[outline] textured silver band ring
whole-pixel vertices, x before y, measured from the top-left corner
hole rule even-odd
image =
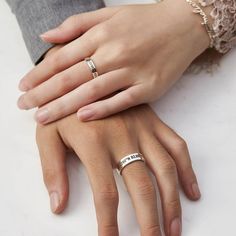
[[[92,73],[93,78],[99,77],[98,76],[98,74],[95,64],[91,58],[85,58],[85,61],[87,64]]]
[[[145,159],[144,159],[142,154],[140,153],[133,153],[131,154],[130,154],[124,157],[119,161],[117,169],[118,173],[121,175],[124,168],[128,165],[132,163],[137,161],[141,161],[145,162]]]

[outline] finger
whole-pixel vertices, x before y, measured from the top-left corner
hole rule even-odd
[[[50,201],[51,207],[52,212],[57,214],[63,211],[66,206],[68,200],[69,190],[68,176],[67,175],[65,160],[65,147],[60,138],[55,128],[49,128],[49,126],[38,126],[37,131],[37,143],[40,155],[43,174],[44,182],[47,188],[50,197]]]
[[[131,107],[135,106],[143,102],[142,97],[143,99],[143,93],[142,89],[140,89],[139,85],[137,85],[127,89],[124,91],[120,92],[113,96],[109,98],[95,102],[83,107],[79,110],[77,114],[79,119],[83,121],[86,121],[99,119],[104,118],[111,115],[127,109]]]
[[[108,8],[103,8],[95,11],[83,13],[69,17],[60,25],[58,27],[46,32],[40,36],[42,39],[47,42],[55,43],[59,44],[67,42],[72,40],[78,37],[91,28],[96,25],[112,17],[120,8],[121,7],[106,7]]]
[[[157,118],[157,120],[155,124],[155,132],[158,139],[170,154],[174,161],[175,161],[179,176],[181,184],[184,190],[186,195],[192,200],[198,200],[201,196],[196,176],[192,167],[191,160],[186,142],[170,128],[167,125]]]
[[[66,116],[71,113],[75,112],[81,107],[104,97],[120,89],[129,85],[131,83],[127,80],[123,80],[122,77],[123,73],[123,69],[115,71],[109,72],[98,77],[82,85],[71,92],[47,104],[39,109],[36,113],[35,117],[37,122],[45,124]]]
[[[158,213],[156,201],[157,201],[156,196],[155,189],[146,168],[145,168],[144,164],[140,162],[136,162],[126,167],[122,174],[126,185],[129,192],[131,196],[136,212],[137,217],[140,227],[141,235],[146,236],[152,235],[159,236],[161,235],[160,231],[160,227],[158,217]]]
[[[130,195],[135,209],[138,222],[140,227],[141,235],[144,236],[161,236],[160,230],[160,226],[158,217],[157,202],[155,188],[149,175],[144,163],[140,161],[137,161],[125,167],[122,172],[122,176],[124,180],[125,184]],[[117,150],[117,146],[112,153],[115,160],[115,167],[117,164],[122,158],[128,154],[132,153],[136,153],[138,149],[134,147],[137,145],[132,145],[129,140],[122,136],[122,140],[117,139],[117,143],[123,143],[122,150]]]
[[[63,47],[53,54],[47,57],[33,69],[22,78],[19,85],[19,89],[22,91],[27,91],[47,80],[56,74],[62,71],[79,62],[85,58],[88,57],[94,53],[97,47],[98,40],[94,39],[92,32],[88,31],[84,35]]]
[[[21,109],[30,109],[34,107],[39,107],[69,92],[84,83],[87,82],[93,78],[88,66],[84,61],[82,61],[67,69],[55,75],[51,78],[40,84],[34,88],[30,90],[21,96],[18,101],[18,107]],[[99,68],[103,69],[103,66],[99,64]],[[103,74],[103,71],[99,72]]]
[[[91,185],[93,193],[98,225],[98,231],[100,236],[119,236],[118,229],[117,217],[118,201],[118,193],[115,181],[113,174],[112,165],[108,156],[109,154],[102,149],[101,150],[101,146],[93,146],[93,148],[87,148],[84,152],[81,147],[82,146],[77,145],[72,147],[76,152],[85,166],[86,168]]]
[[[156,178],[160,191],[161,201],[162,199],[162,204],[164,219],[164,223],[166,235],[171,236],[181,236],[181,208],[178,187],[178,183],[176,169],[174,162],[167,152],[165,150],[160,143],[158,143],[155,137],[149,134],[142,134],[142,138],[140,140],[140,144],[141,150],[145,157],[148,165],[154,174]]]

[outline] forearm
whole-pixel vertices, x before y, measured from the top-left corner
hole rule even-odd
[[[39,35],[48,30],[57,26],[62,22],[68,17],[75,14],[88,11],[95,10],[104,6],[103,0],[52,0],[49,1],[45,0],[36,1],[38,0],[6,0],[16,17],[22,32],[23,37],[27,48],[33,62],[36,63],[41,59],[45,52],[53,46],[52,44],[46,43],[40,39]]]
[[[236,0],[191,0],[200,6],[206,14],[208,18],[209,24],[211,26],[213,33],[214,43],[213,47],[220,53],[226,53],[231,49],[236,46]],[[174,4],[177,1],[173,0]],[[181,5],[179,1],[178,5]],[[165,2],[166,0],[162,0]],[[187,0],[182,0],[185,1]]]

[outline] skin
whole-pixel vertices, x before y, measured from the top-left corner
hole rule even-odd
[[[79,118],[84,121],[102,118],[142,103],[146,103],[156,100],[162,95],[179,79],[190,63],[208,47],[210,40],[204,28],[200,23],[202,19],[199,15],[192,13],[192,7],[183,0],[176,4],[176,0],[166,0],[157,4],[133,5],[104,8],[99,10],[70,17],[60,26],[42,35],[43,40],[59,44],[66,43],[66,45],[54,54],[48,57],[21,79],[19,87],[25,93],[19,98],[18,105],[21,109],[29,109],[39,106],[41,107],[36,113],[36,121],[43,124],[48,123],[76,112]],[[91,57],[95,63],[100,76],[94,79],[87,65],[83,60],[87,57]]]
[[[58,214],[62,212],[66,206],[69,194],[69,187],[66,167],[65,163],[67,150],[73,151],[77,154],[87,171],[93,193],[98,225],[98,235],[105,236],[118,235],[119,231],[117,223],[118,194],[113,174],[113,170],[121,158],[129,153],[140,152],[144,154],[146,163],[136,162],[128,166],[123,170],[122,175],[126,186],[132,200],[140,227],[140,234],[146,236],[157,235],[161,235],[157,206],[155,188],[150,178],[149,171],[153,173],[156,178],[157,184],[160,190],[163,211],[164,223],[164,229],[167,236],[177,236],[181,235],[182,224],[181,221],[181,208],[179,196],[178,179],[187,197],[192,200],[198,200],[201,196],[196,177],[192,167],[190,158],[186,142],[157,117],[156,115],[148,105],[142,105],[102,120],[85,123],[78,120],[74,114],[58,121],[47,125],[42,125],[38,124],[36,134],[39,151],[41,159],[44,181],[49,193],[52,212]],[[63,46],[59,45],[48,51],[45,56],[46,58],[57,52]]]
[[[58,214],[64,210],[68,199],[69,191],[68,179],[65,161],[66,161],[66,151],[71,150],[75,152],[85,167],[88,175],[93,193],[98,225],[98,235],[103,236],[118,236],[119,232],[117,222],[118,194],[113,172],[121,158],[129,153],[140,152],[144,155],[146,163],[140,162],[135,162],[125,167],[122,173],[122,177],[126,186],[133,203],[140,228],[140,235],[145,236],[160,236],[160,226],[157,208],[156,195],[154,184],[150,178],[149,171],[153,173],[160,191],[163,210],[165,232],[167,236],[177,236],[181,235],[181,209],[178,184],[178,178],[187,197],[191,200],[196,200],[200,198],[200,194],[196,178],[192,167],[186,142],[171,129],[159,119],[148,105],[140,105],[110,117],[96,121],[82,122],[77,119],[76,114],[71,115],[58,121],[45,125],[38,124],[37,131],[37,142],[41,159],[44,181],[51,198],[51,207],[53,212]]]

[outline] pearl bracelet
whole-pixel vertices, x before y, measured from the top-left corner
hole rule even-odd
[[[184,0],[188,3],[194,8],[193,12],[200,15],[203,19],[203,22],[201,22],[202,26],[203,24],[208,34],[210,39],[210,43],[209,47],[212,48],[214,47],[214,32],[212,28],[209,24],[209,22],[206,14],[199,5],[194,2],[191,0]]]

